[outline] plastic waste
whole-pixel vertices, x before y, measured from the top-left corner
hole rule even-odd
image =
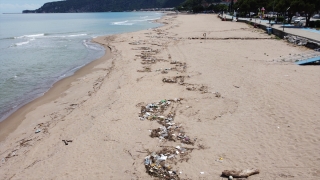
[[[167,160],[167,156],[166,156],[162,154],[161,153],[161,158],[160,156],[159,160],[163,161]]]
[[[151,164],[150,156],[146,156],[148,157],[145,157],[145,165],[147,165]]]

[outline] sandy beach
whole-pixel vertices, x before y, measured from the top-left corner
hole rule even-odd
[[[180,179],[223,179],[220,173],[224,170],[258,168],[260,173],[250,176],[249,180],[272,179],[316,179],[320,177],[320,126],[318,109],[320,105],[320,75],[319,66],[298,66],[292,63],[273,61],[278,58],[304,53],[311,50],[302,47],[294,46],[243,23],[221,21],[216,15],[204,14],[190,15],[165,15],[159,22],[164,23],[163,27],[136,32],[97,38],[93,40],[107,48],[106,55],[77,71],[75,75],[60,81],[42,97],[24,106],[0,124],[0,179],[155,179],[146,172],[145,159],[150,153],[173,149],[179,152],[165,162]],[[161,115],[171,118],[170,122],[175,129],[171,139],[150,136],[164,125],[161,120]],[[145,107],[158,102],[163,105],[164,109],[149,111]],[[154,115],[148,117],[147,112]],[[185,149],[184,154],[180,148]]]

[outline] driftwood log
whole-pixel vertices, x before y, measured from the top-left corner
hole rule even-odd
[[[251,168],[253,169],[239,170],[224,170],[222,173],[222,175],[227,177],[231,176],[235,178],[246,178],[250,176],[255,174],[259,174],[259,170],[257,169],[255,169]]]

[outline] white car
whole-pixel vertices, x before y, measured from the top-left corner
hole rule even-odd
[[[306,18],[304,17],[299,17],[294,20],[294,24],[297,26],[305,26],[306,22]]]
[[[315,14],[312,18],[316,19],[320,19],[320,15],[319,14]]]

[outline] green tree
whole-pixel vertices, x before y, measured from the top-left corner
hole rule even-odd
[[[306,26],[309,26],[310,20],[310,19],[314,14],[317,10],[318,12],[320,8],[320,0],[279,0],[276,5],[276,10],[279,12],[283,12],[284,16],[285,15],[287,8],[291,7],[290,8],[287,13],[288,13],[289,24],[290,23],[291,23],[292,18],[296,12],[298,12],[304,14],[306,18]]]
[[[257,4],[257,0],[240,0],[236,2],[235,6],[238,10],[238,7],[240,12],[244,12],[244,14],[249,14],[250,16],[250,12],[257,12],[258,5]]]
[[[301,2],[301,7],[302,5],[303,9],[306,19],[306,26],[308,27],[310,22],[310,18],[315,14],[315,12],[320,10],[320,0],[299,0],[304,2]]]

